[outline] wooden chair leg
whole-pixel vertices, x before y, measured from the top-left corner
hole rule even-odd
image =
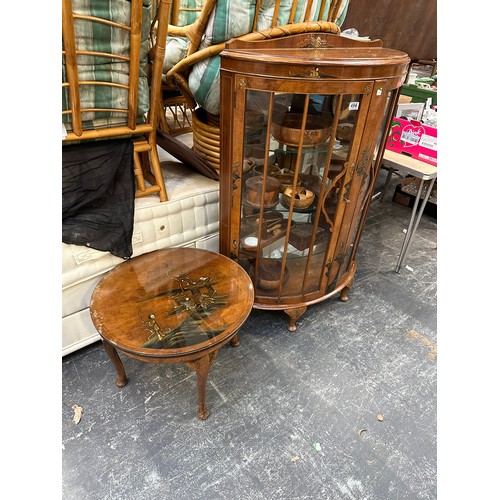
[[[140,155],[142,168],[143,173],[146,179],[147,179],[148,175],[147,175],[151,170],[150,166],[149,151],[141,151]]]
[[[136,192],[136,197],[144,196],[149,194],[158,193],[161,202],[168,201],[163,175],[157,150],[155,137],[151,135],[147,139],[143,138],[134,141],[134,171],[136,178],[137,189]],[[147,187],[145,183],[145,179],[152,185]]]
[[[134,172],[136,181],[137,189],[140,191],[145,191],[146,187],[140,154],[136,149],[134,143],[134,151],[133,155],[134,159]]]
[[[163,175],[156,145],[156,141],[153,141],[153,144],[150,143],[151,149],[149,154],[150,158],[151,171],[154,176],[156,183],[159,187],[159,192],[160,202],[168,201],[168,197],[164,181]]]
[[[166,114],[166,108],[164,104],[160,98],[158,101],[158,128],[168,135],[171,131],[167,121]]]

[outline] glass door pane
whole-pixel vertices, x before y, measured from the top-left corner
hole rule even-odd
[[[361,94],[303,94],[254,90],[247,90],[244,120],[242,196],[240,209],[239,262],[253,278],[257,295],[263,297],[300,297],[327,288],[327,277],[324,272],[331,238],[336,238],[335,223],[339,196],[344,187],[348,159],[353,147]]]

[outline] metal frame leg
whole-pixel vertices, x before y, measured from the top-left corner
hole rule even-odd
[[[386,193],[390,184],[392,176],[395,170],[393,167],[387,167],[388,169],[388,171],[386,179],[382,192],[380,200],[382,202],[384,201]]]
[[[396,267],[395,272],[400,274],[400,270],[403,264],[407,253],[417,228],[435,182],[436,178],[434,177],[429,182],[427,192],[421,204],[416,220],[414,223],[415,216],[425,182],[428,181],[421,180],[412,213],[410,221],[404,241],[401,249],[399,258]]]

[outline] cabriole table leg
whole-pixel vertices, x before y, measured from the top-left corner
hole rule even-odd
[[[240,345],[240,341],[239,340],[238,335],[236,332],[230,340],[229,343],[234,347],[236,347]]]
[[[116,349],[110,344],[103,339],[102,340],[103,346],[110,358],[118,374],[118,378],[116,379],[115,383],[118,387],[122,387],[126,385],[128,381],[126,375],[124,367]]]
[[[189,368],[196,372],[197,378],[198,409],[198,417],[202,420],[207,419],[210,414],[205,405],[206,395],[206,387],[209,369],[217,355],[217,350],[199,359],[185,362]]]

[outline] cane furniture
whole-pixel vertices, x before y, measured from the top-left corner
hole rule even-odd
[[[328,32],[339,33],[350,0],[260,0],[253,2],[246,0],[206,0],[203,5],[203,9],[194,23],[184,26],[169,26],[169,40],[167,44],[172,43],[177,49],[167,52],[164,68],[166,80],[169,84],[176,86],[186,99],[186,105],[193,110],[192,123],[194,150],[203,157],[216,169],[220,169],[220,126],[219,122],[220,106],[220,54],[226,41],[235,38],[246,40],[261,40],[285,37],[298,33]],[[184,43],[182,50],[177,46]]]
[[[157,9],[152,9],[151,0],[118,0],[112,2],[73,0],[62,0],[63,71],[63,125],[66,131],[62,145],[78,141],[100,140],[131,136],[134,144],[133,158],[137,197],[157,193],[163,202],[168,198],[156,148],[156,126],[158,117],[162,72],[171,0],[157,0]],[[151,18],[153,22],[155,45],[150,47]]]
[[[158,113],[159,119],[158,129],[171,136],[176,136],[192,131],[192,109],[186,97],[177,88],[173,82],[169,82],[165,79],[162,79],[162,93],[160,103],[160,108]],[[173,0],[172,5],[170,19],[170,24],[176,28],[188,25],[193,24],[200,15],[203,7],[204,0]],[[167,37],[166,54],[163,66],[163,72],[166,73],[172,66],[172,61],[179,61],[185,57],[187,52],[187,47],[186,40],[178,37],[170,36]]]

